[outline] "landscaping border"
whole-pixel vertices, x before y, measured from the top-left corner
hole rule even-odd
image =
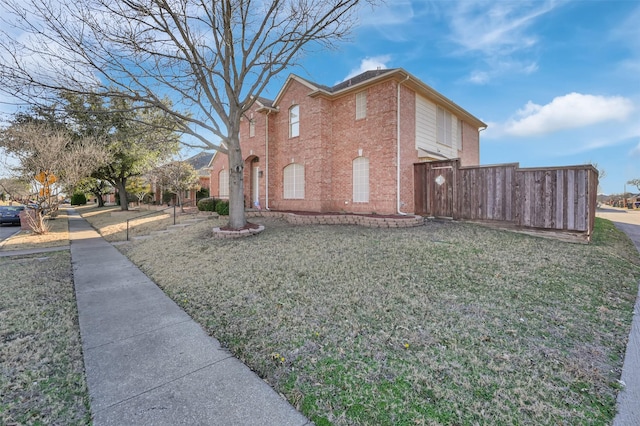
[[[246,211],[247,218],[254,217],[262,217],[281,218],[292,224],[308,225],[317,224],[351,224],[374,228],[401,228],[422,226],[425,220],[424,217],[418,215],[394,216],[384,216],[376,217],[377,215],[330,213],[323,213],[311,214],[307,213],[301,214],[291,212],[269,211],[262,210],[258,211]]]

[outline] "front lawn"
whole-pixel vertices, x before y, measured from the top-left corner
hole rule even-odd
[[[424,227],[405,229],[372,229],[355,226],[294,226],[274,219],[251,219],[267,226],[260,236],[237,240],[213,240],[210,229],[225,222],[215,219],[189,227],[177,234],[139,241],[120,248],[197,321],[318,425],[484,424],[609,424],[615,414],[615,400],[640,272],[640,260],[632,244],[607,221],[599,219],[593,245],[572,244],[453,222],[429,222]]]
[[[85,377],[71,269],[70,255],[68,250],[33,255],[0,257],[0,371],[0,425],[81,425],[90,424],[89,400]]]

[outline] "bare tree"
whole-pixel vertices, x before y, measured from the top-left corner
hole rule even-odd
[[[15,123],[0,133],[0,144],[5,150],[16,158],[19,163],[12,168],[16,178],[30,182],[33,190],[29,197],[36,214],[27,216],[32,220],[31,226],[36,233],[47,233],[47,227],[43,219],[45,212],[56,212],[60,203],[59,191],[63,188],[73,187],[82,179],[89,176],[94,167],[98,167],[108,161],[108,153],[102,149],[103,144],[99,141],[91,139],[76,140],[64,129],[40,122]]]
[[[632,179],[628,181],[627,180],[627,184],[634,186],[640,191],[640,179],[638,178],[634,178],[636,179]]]
[[[377,0],[223,0],[209,1],[187,0],[61,0],[0,0],[11,15],[4,18],[6,28],[0,38],[0,89],[29,102],[45,97],[62,89],[105,96],[125,96],[133,101],[165,110],[183,124],[181,130],[194,138],[193,146],[218,150],[228,155],[230,212],[229,227],[237,229],[245,226],[243,179],[244,162],[239,141],[240,120],[272,79],[298,60],[307,50],[332,48],[348,35],[355,22],[355,13],[360,4],[372,4]],[[166,96],[174,101],[171,107],[162,101]],[[16,37],[15,29],[24,32]]]
[[[183,193],[189,190],[195,189],[199,189],[199,179],[196,170],[188,163],[184,161],[174,161],[170,163],[159,167],[154,172],[158,183],[176,196],[176,200],[181,209],[181,212],[184,212],[183,199]]]
[[[4,196],[5,194],[9,196],[9,200],[20,201],[24,199],[27,199],[30,193],[30,186],[29,182],[23,179],[17,178],[0,178],[0,195]]]

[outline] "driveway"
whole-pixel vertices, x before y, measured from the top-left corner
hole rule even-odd
[[[614,421],[614,426],[638,425],[640,415],[640,297],[637,297],[635,306],[633,320],[625,357],[621,379],[625,386],[618,396],[618,413]],[[640,211],[606,208],[597,210],[596,216],[613,221],[617,228],[626,233],[634,243],[636,247],[640,252]]]

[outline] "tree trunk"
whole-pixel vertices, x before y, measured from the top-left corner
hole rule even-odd
[[[121,210],[122,211],[127,211],[128,209],[128,199],[126,191],[126,178],[120,178],[117,183],[117,187],[119,194],[119,199]]]
[[[96,198],[98,203],[98,207],[104,207],[104,200],[102,195],[100,192],[96,191],[97,192],[93,192],[93,194]]]
[[[180,206],[180,212],[183,213],[184,213],[184,208],[181,195],[180,196],[180,191],[175,192],[177,204]]]
[[[228,141],[229,178],[229,219],[228,226],[232,229],[242,229],[246,224],[244,204],[244,190],[243,173],[244,165],[237,132],[233,132]]]

